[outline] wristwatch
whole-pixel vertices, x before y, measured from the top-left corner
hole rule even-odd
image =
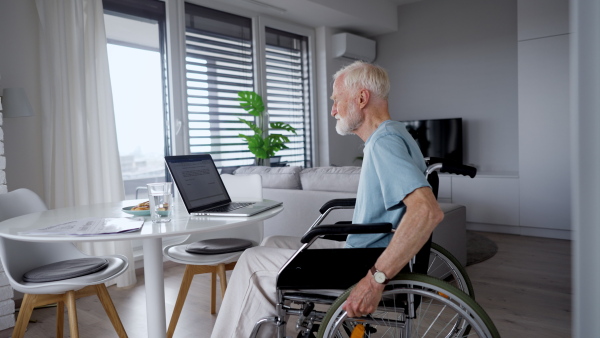
[[[391,280],[389,279],[387,279],[387,277],[384,272],[377,270],[375,266],[373,266],[370,270],[376,283],[382,284],[385,285]]]

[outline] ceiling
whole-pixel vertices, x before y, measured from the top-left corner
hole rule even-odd
[[[368,37],[389,33],[396,31],[398,26],[397,17],[397,6],[415,2],[420,0],[297,0],[219,0],[219,2],[282,19],[313,27],[319,27],[324,26],[342,30]]]

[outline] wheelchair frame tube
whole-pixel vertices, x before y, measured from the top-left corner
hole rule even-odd
[[[328,209],[322,214],[318,217],[316,221],[311,225],[307,231],[307,232],[311,230],[315,227],[321,224],[326,217],[334,210],[341,209],[354,209],[354,207],[342,206],[335,206]]]

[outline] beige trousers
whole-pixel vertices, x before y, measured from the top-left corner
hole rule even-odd
[[[251,333],[257,321],[263,317],[276,316],[276,277],[279,270],[301,245],[299,237],[279,236],[265,238],[261,246],[248,249],[241,256],[232,273],[212,334],[211,338],[247,338]],[[343,242],[324,240],[317,240],[310,248],[340,248],[344,246]],[[263,324],[257,337],[275,337],[275,326],[268,324]]]

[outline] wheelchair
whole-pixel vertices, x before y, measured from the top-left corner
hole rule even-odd
[[[384,291],[378,307],[374,313],[358,318],[348,318],[342,307],[353,286],[375,262],[385,248],[308,249],[319,238],[343,240],[347,234],[386,233],[394,232],[390,223],[368,224],[352,224],[345,222],[329,225],[321,224],[327,215],[337,209],[354,208],[354,198],[328,201],[320,210],[321,215],[301,239],[302,246],[280,270],[277,279],[277,316],[261,318],[256,324],[250,337],[255,337],[263,324],[275,325],[278,338],[286,337],[287,327],[291,317],[297,317],[295,329],[299,338],[324,337],[401,337],[405,338],[422,337],[500,337],[493,322],[482,308],[475,302],[473,288],[464,267],[447,251],[429,240],[403,270],[389,282]],[[428,158],[427,178],[437,199],[438,172],[475,176],[476,168],[456,164],[440,159]],[[322,261],[337,262],[332,265],[314,264]]]

